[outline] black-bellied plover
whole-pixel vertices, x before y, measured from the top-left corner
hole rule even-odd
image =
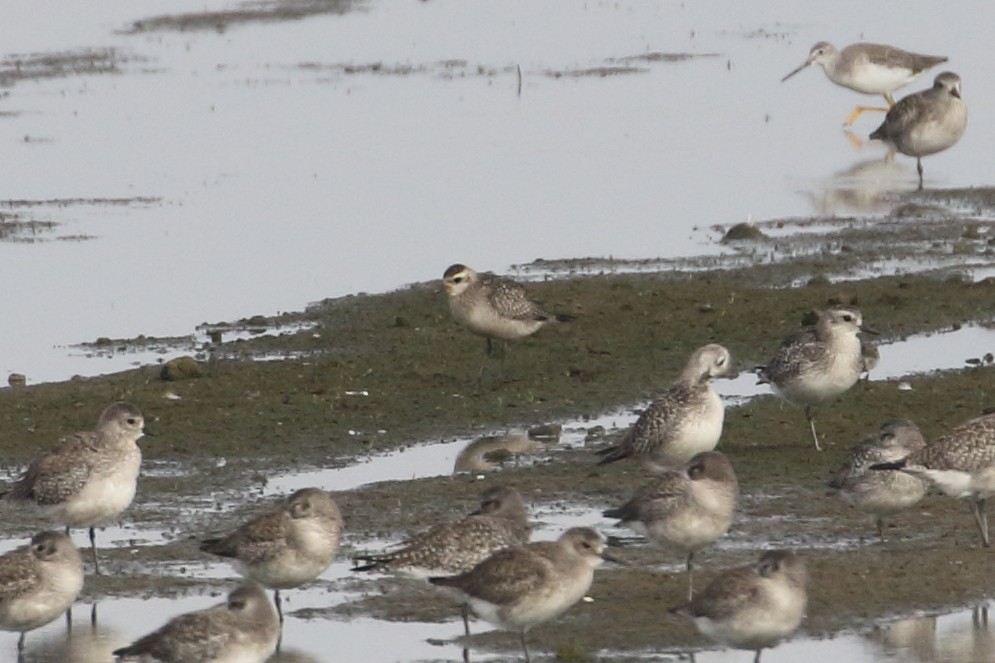
[[[207,609],[179,615],[157,630],[141,638],[128,646],[115,650],[113,654],[123,660],[156,661],[163,663],[261,663],[269,658],[277,648],[280,632],[280,626],[277,615],[261,588],[254,583],[245,583],[230,593],[226,601]]]
[[[354,561],[363,563],[354,567],[353,571],[383,571],[420,579],[436,576],[453,576],[466,572],[498,550],[527,543],[530,533],[527,513],[521,495],[516,489],[504,486],[495,486],[482,493],[480,508],[461,520],[441,523],[422,533],[414,536],[393,550],[378,554],[356,556]],[[467,607],[464,603],[463,616],[465,631],[469,634]]]
[[[202,551],[230,559],[233,565],[240,574],[274,591],[274,601],[281,624],[283,616],[279,590],[294,588],[314,580],[329,567],[338,549],[344,522],[337,505],[329,493],[317,488],[305,488],[295,492],[279,505],[251,519],[226,537],[203,540],[200,547]]]
[[[858,380],[864,369],[860,332],[877,335],[876,331],[863,325],[861,312],[853,306],[838,306],[818,313],[816,324],[786,338],[766,366],[757,367],[760,383],[769,383],[776,394],[788,402],[805,408],[805,413],[817,451],[821,449],[815,427],[813,409],[850,389]]]
[[[20,632],[18,651],[23,651],[26,632],[36,629],[52,621],[71,607],[83,587],[84,577],[80,554],[68,536],[59,532],[46,531],[34,535],[29,544],[0,556],[0,630]]]
[[[916,157],[920,191],[923,187],[923,174],[922,157],[945,150],[954,145],[962,136],[967,126],[967,108],[961,97],[961,78],[953,72],[944,72],[935,77],[933,87],[904,97],[887,112],[884,122],[868,137],[886,142],[894,149],[906,155]]]
[[[137,442],[144,434],[144,419],[137,407],[120,401],[105,408],[100,416],[95,431],[80,432],[62,438],[53,449],[32,461],[24,474],[2,497],[12,503],[32,505],[45,516],[55,522],[66,525],[66,529],[83,527],[88,528],[96,574],[100,573],[95,540],[95,527],[115,519],[130,505],[135,496],[142,455]]]
[[[479,273],[462,264],[455,264],[446,269],[443,278],[443,283],[454,319],[474,333],[486,338],[488,355],[493,353],[492,340],[513,340],[532,335],[545,325],[554,322],[564,322],[572,320],[573,316],[549,313],[530,298],[523,287],[515,281],[486,273]]]
[[[681,471],[666,471],[662,476],[640,489],[633,498],[619,508],[604,511],[604,516],[617,519],[644,532],[650,540],[665,547],[671,547],[685,554],[688,577],[688,599],[693,597],[693,557],[696,552],[711,544],[726,533],[731,525],[738,497],[738,484],[732,465],[724,455],[715,450],[695,455]]]
[[[539,542],[508,548],[495,553],[465,573],[455,576],[428,578],[432,584],[456,590],[461,593],[477,615],[500,628],[519,632],[526,661],[531,661],[526,642],[526,632],[533,626],[560,616],[587,593],[592,583],[594,571],[605,559],[613,559],[605,553],[605,545],[600,535],[591,528],[576,527],[568,530],[555,542]]]
[[[922,479],[897,470],[877,471],[869,469],[874,464],[896,461],[926,446],[926,442],[917,426],[907,419],[893,419],[884,423],[878,433],[868,436],[860,443],[852,447],[849,453],[827,484],[831,488],[838,490],[842,498],[857,509],[870,514],[875,518],[878,536],[884,540],[884,517],[911,507],[920,501],[928,489],[928,482]]]
[[[991,545],[985,508],[985,500],[995,494],[995,414],[988,414],[970,420],[956,427],[948,433],[922,448],[897,461],[871,465],[872,470],[898,470],[928,480],[948,496],[969,500],[972,514],[978,527],[985,548]]]
[[[891,93],[911,82],[919,73],[946,61],[947,57],[916,54],[892,46],[870,43],[857,43],[846,46],[841,52],[828,42],[820,41],[812,47],[805,62],[781,80],[785,81],[812,64],[820,65],[829,79],[836,84],[864,94],[882,94],[889,108],[858,106],[847,116],[844,126],[852,124],[861,113],[868,110],[886,111],[895,104]]]
[[[804,559],[790,551],[775,550],[763,553],[757,563],[724,571],[689,603],[671,611],[692,618],[700,633],[720,643],[740,649],[756,650],[754,663],[759,663],[762,649],[773,647],[798,627],[805,613],[807,602],[807,582],[808,576]]]
[[[724,421],[724,403],[711,387],[710,379],[728,374],[731,369],[731,358],[727,349],[718,344],[709,344],[698,349],[691,356],[685,368],[673,385],[649,405],[619,444],[597,451],[603,457],[598,464],[605,464],[628,458],[638,458],[652,471],[658,472],[681,467],[696,454],[714,449],[720,440]]]

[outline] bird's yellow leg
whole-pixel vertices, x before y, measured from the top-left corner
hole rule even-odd
[[[866,111],[874,111],[887,112],[890,108],[865,106],[856,106],[847,117],[844,123],[844,126],[851,126],[858,116]]]
[[[895,101],[893,96],[889,93],[885,93],[884,96],[885,100],[888,105],[889,109],[894,106],[896,102]]]

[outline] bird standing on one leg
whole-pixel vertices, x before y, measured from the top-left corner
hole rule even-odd
[[[657,479],[640,489],[633,498],[620,507],[604,511],[606,517],[619,519],[622,523],[644,531],[650,540],[661,545],[675,548],[686,554],[686,564],[688,575],[688,601],[693,598],[693,557],[696,552],[713,543],[727,532],[731,525],[738,496],[738,483],[732,465],[724,455],[715,450],[695,455],[681,471],[667,471]]]
[[[135,406],[122,402],[109,405],[101,414],[95,431],[80,432],[62,438],[53,449],[33,460],[22,477],[0,498],[11,503],[31,505],[51,520],[66,525],[67,534],[71,527],[88,527],[96,575],[100,574],[95,538],[95,527],[107,523],[121,514],[132,502],[136,492],[142,454],[136,442],[145,434],[143,416]]]
[[[338,549],[344,522],[338,507],[328,492],[315,488],[306,488],[297,491],[276,507],[250,520],[226,537],[203,540],[200,547],[202,551],[230,559],[238,572],[244,576],[274,590],[274,599],[280,623],[284,621],[279,590],[297,587],[315,579],[329,567]]]
[[[923,174],[922,157],[937,153],[951,147],[962,137],[967,125],[967,108],[961,97],[961,79],[956,73],[944,72],[936,77],[932,88],[906,96],[887,112],[884,122],[868,137],[884,141],[901,153],[917,158],[917,170],[919,177],[919,190],[923,190]]]
[[[804,407],[816,449],[821,451],[814,421],[814,407],[821,405],[851,388],[858,380],[865,366],[859,332],[877,335],[877,331],[863,325],[860,310],[849,306],[841,306],[819,312],[816,324],[786,338],[767,364],[757,368],[760,383],[769,383],[776,394],[790,403]]]

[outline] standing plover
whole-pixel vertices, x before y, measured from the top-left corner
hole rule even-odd
[[[961,79],[956,73],[944,72],[936,77],[932,88],[906,96],[887,112],[884,122],[868,137],[884,141],[903,154],[917,158],[917,170],[919,177],[919,190],[923,190],[923,174],[922,157],[942,151],[954,145],[962,136],[967,126],[967,108],[961,97]]]
[[[137,442],[144,434],[144,418],[134,405],[120,402],[106,407],[100,416],[95,431],[80,432],[62,438],[53,449],[32,461],[24,474],[2,497],[9,502],[34,505],[43,515],[60,524],[65,524],[67,533],[71,527],[88,527],[96,574],[100,573],[95,540],[95,527],[116,519],[131,503],[135,495],[142,454]]]
[[[872,470],[899,470],[928,480],[949,496],[970,501],[970,507],[985,547],[991,546],[984,501],[995,494],[995,414],[989,414],[966,421],[933,442],[897,461],[871,465]]]
[[[829,79],[836,84],[864,94],[882,94],[889,108],[858,106],[846,117],[844,125],[851,125],[861,113],[868,110],[886,111],[895,104],[891,93],[909,83],[923,71],[947,61],[947,57],[916,54],[892,46],[870,43],[857,43],[846,46],[841,52],[828,42],[820,41],[812,47],[805,62],[783,78],[782,82],[787,80],[805,68],[813,64],[820,65]]]
[[[574,318],[568,315],[548,313],[528,296],[524,288],[515,281],[486,273],[479,273],[462,264],[454,264],[444,272],[443,284],[448,297],[451,312],[455,320],[477,335],[484,336],[487,341],[487,354],[493,354],[492,339],[507,341],[531,335],[550,322],[568,322]]]
[[[816,324],[790,336],[784,340],[768,364],[757,369],[760,383],[769,383],[776,394],[788,402],[805,408],[805,413],[817,451],[821,449],[815,427],[813,409],[848,390],[856,383],[864,369],[860,332],[877,335],[876,331],[863,325],[861,313],[856,307],[840,306],[819,312]]]
[[[842,498],[856,508],[872,515],[875,519],[878,536],[884,540],[884,524],[883,517],[911,507],[920,501],[928,489],[928,482],[920,478],[897,470],[877,471],[869,469],[874,464],[896,461],[926,446],[925,439],[913,422],[905,419],[893,419],[884,423],[878,433],[867,437],[860,443],[852,447],[849,453],[833,476],[827,483],[829,487],[838,490]]]
[[[592,584],[594,570],[607,558],[604,542],[598,533],[590,528],[577,527],[567,530],[556,542],[539,542],[504,549],[492,555],[465,573],[455,576],[428,578],[432,584],[457,590],[461,593],[477,615],[502,629],[518,631],[526,661],[531,661],[526,642],[526,632],[535,625],[558,617],[584,596]]]
[[[81,556],[70,538],[62,533],[47,531],[34,535],[29,544],[0,556],[0,630],[20,632],[18,651],[23,651],[26,632],[40,627],[52,621],[69,609],[83,587],[84,579]]]
[[[803,618],[807,603],[807,572],[804,559],[790,551],[768,551],[763,554],[757,563],[724,571],[689,603],[671,611],[692,618],[699,632],[714,640],[739,649],[756,650],[754,663],[759,663],[762,649],[773,647],[795,630]]]
[[[711,386],[710,379],[728,374],[731,369],[731,358],[727,349],[718,344],[709,344],[698,349],[691,356],[685,368],[673,385],[649,405],[619,444],[596,452],[602,457],[599,464],[605,464],[631,457],[638,458],[653,472],[682,467],[695,454],[714,449],[718,443],[722,432],[724,417],[724,405]]]
[[[231,592],[225,602],[207,609],[183,614],[174,618],[157,630],[139,639],[129,646],[115,650],[113,654],[121,659],[147,661],[152,660],[164,663],[261,663],[269,658],[277,648],[280,631],[278,617],[261,588],[253,583],[246,583]]]
[[[381,554],[357,555],[354,561],[366,563],[355,566],[353,571],[383,571],[420,579],[436,576],[453,576],[466,572],[498,550],[527,543],[530,533],[527,514],[521,495],[515,488],[495,486],[482,493],[480,508],[461,520],[437,524],[426,532],[414,536],[395,549]],[[469,634],[467,607],[464,602],[463,615],[465,630]]]
[[[306,488],[297,491],[276,507],[253,518],[225,537],[205,540],[200,545],[202,551],[230,559],[238,572],[245,577],[273,590],[279,621],[284,622],[279,590],[297,587],[315,579],[329,567],[338,549],[344,521],[336,503],[328,493],[317,488]]]
[[[604,515],[643,531],[650,540],[661,545],[674,548],[685,554],[688,577],[688,600],[693,597],[693,557],[696,552],[711,544],[726,533],[731,525],[738,496],[738,484],[732,465],[724,455],[715,450],[695,455],[681,471],[666,471],[662,476],[640,489],[633,498],[619,508],[604,511]]]

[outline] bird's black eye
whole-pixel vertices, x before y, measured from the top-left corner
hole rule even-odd
[[[137,420],[134,418],[128,418],[127,421],[128,424],[132,425],[136,424]]]
[[[843,320],[847,322],[849,322],[853,321],[853,317],[851,315],[847,314],[846,314],[844,315],[843,316]]]

